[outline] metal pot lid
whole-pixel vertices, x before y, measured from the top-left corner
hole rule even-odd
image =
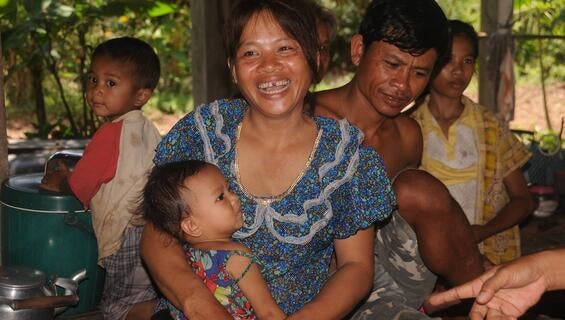
[[[38,287],[44,285],[45,281],[45,276],[43,272],[31,268],[20,266],[2,266],[0,269],[0,287],[7,288],[27,288]]]

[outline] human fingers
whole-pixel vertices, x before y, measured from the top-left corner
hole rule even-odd
[[[477,294],[474,290],[472,281],[459,286],[442,292],[432,294],[427,301],[428,304],[435,307],[446,306],[455,302],[460,302],[460,300],[471,297],[473,297]]]
[[[474,303],[470,311],[469,316],[470,320],[482,320],[486,318],[488,310],[487,306]]]
[[[504,313],[497,309],[487,309],[487,313],[486,318],[488,320],[517,320],[517,318],[513,316],[510,316]]]

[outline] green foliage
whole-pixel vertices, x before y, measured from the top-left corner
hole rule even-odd
[[[544,39],[540,40],[529,37],[530,38],[518,38],[516,42],[516,53],[517,77],[522,78],[529,82],[535,81],[539,81],[539,75],[542,71],[547,80],[565,81],[565,65],[561,62],[565,61],[564,43],[564,39]],[[514,0],[514,14],[513,33],[519,35],[556,35],[565,36],[565,0]],[[544,70],[540,70],[538,58],[541,55]]]

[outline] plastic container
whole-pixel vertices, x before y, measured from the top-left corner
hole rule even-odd
[[[79,270],[86,268],[87,272],[85,280],[79,284],[79,304],[66,310],[63,315],[81,314],[93,310],[97,305],[100,299],[104,282],[104,270],[97,265],[97,243],[92,229],[90,213],[85,211],[75,196],[52,193],[38,189],[43,173],[16,176],[8,179],[3,183],[0,196],[0,211],[2,219],[2,257],[3,265],[17,265],[41,270],[47,274],[55,274],[60,277],[70,277]]]
[[[555,213],[559,205],[558,196],[557,192],[553,186],[541,185],[534,185],[530,187],[530,192],[536,197],[539,202],[537,209],[534,211],[533,215],[537,217],[542,218],[548,217]]]

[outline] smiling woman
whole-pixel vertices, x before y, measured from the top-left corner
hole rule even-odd
[[[230,69],[244,99],[227,99],[200,106],[177,123],[158,146],[155,161],[158,166],[183,159],[199,159],[216,164],[228,181],[229,187],[240,199],[244,225],[233,235],[235,239],[250,248],[262,269],[262,273],[276,302],[290,319],[341,318],[353,309],[370,288],[373,269],[373,222],[385,220],[390,214],[395,201],[391,186],[377,152],[361,145],[362,133],[347,122],[312,116],[305,112],[305,96],[317,73],[318,44],[315,15],[310,0],[250,0],[238,2],[231,12],[231,19],[226,25],[226,47]],[[142,254],[157,284],[168,300],[191,319],[228,319],[227,315],[188,266],[179,243],[163,237],[153,224],[145,228],[142,240]],[[329,268],[331,256],[334,251],[337,258],[337,270],[330,275]]]

